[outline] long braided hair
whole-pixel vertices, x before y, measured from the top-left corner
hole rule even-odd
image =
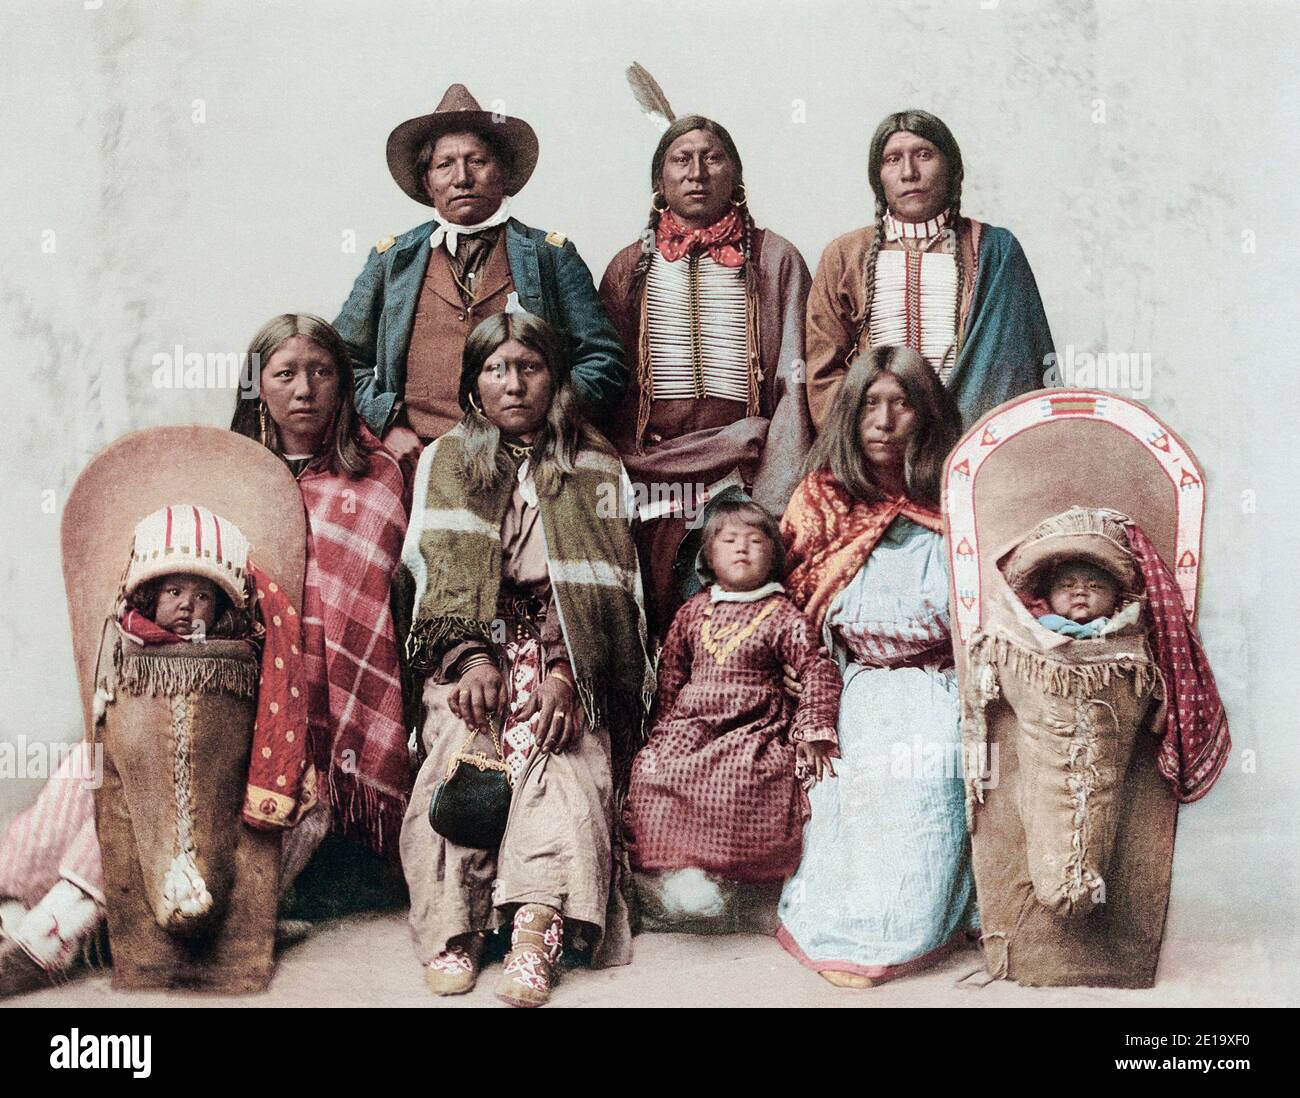
[[[913,109],[889,114],[877,127],[870,144],[868,170],[868,180],[875,198],[875,232],[865,265],[864,309],[854,343],[855,351],[869,327],[874,296],[877,259],[885,239],[885,215],[888,209],[881,175],[885,145],[895,133],[906,131],[929,141],[941,151],[948,166],[947,207],[948,216],[947,231],[951,233],[957,280],[956,292],[957,314],[959,318],[968,274],[957,237],[961,222],[961,193],[964,171],[960,149],[951,132],[942,120],[926,111]]]
[[[735,170],[735,185],[744,194],[743,165],[739,152],[729,132],[720,124],[706,117],[696,114],[681,117],[671,124],[661,137],[652,158],[650,173],[652,193],[657,197],[662,195],[662,173],[669,149],[677,139],[690,132],[700,130],[710,133],[721,143]],[[634,283],[642,280],[648,271],[654,249],[654,243],[661,213],[653,204],[643,239],[642,253],[634,272]],[[739,206],[743,224],[742,252],[748,277],[755,224],[746,202],[741,202]]]

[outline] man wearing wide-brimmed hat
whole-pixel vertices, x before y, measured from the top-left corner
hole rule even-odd
[[[334,324],[350,348],[359,413],[399,457],[414,456],[420,445],[439,436],[461,419],[458,392],[463,346],[468,335],[483,318],[504,310],[513,294],[520,306],[566,332],[574,382],[588,416],[596,420],[621,397],[627,380],[622,345],[599,300],[586,264],[564,234],[534,229],[509,216],[510,200],[529,179],[538,158],[538,140],[525,121],[485,111],[462,84],[453,84],[433,113],[402,122],[389,136],[386,153],[390,170],[404,193],[435,210],[435,219],[376,245]]]

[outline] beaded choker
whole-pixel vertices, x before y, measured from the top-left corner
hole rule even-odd
[[[943,231],[949,220],[949,211],[945,209],[938,216],[922,222],[906,222],[895,218],[891,212],[886,212],[884,220],[886,240],[891,241],[906,239],[926,240],[936,237]]]

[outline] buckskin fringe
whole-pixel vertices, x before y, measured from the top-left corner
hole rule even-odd
[[[1091,663],[1074,664],[1052,658],[1021,645],[1003,635],[985,634],[971,645],[971,655],[974,662],[977,646],[981,662],[1009,670],[1035,688],[1062,698],[1085,699],[1111,684],[1112,678],[1124,675],[1132,675],[1134,693],[1138,696],[1150,693],[1159,681],[1156,665],[1145,652],[1121,655],[1115,658]]]
[[[987,705],[1001,695],[997,669],[1003,668],[1040,690],[1061,697],[1085,701],[1111,682],[1112,677],[1132,675],[1135,695],[1140,696],[1150,693],[1160,685],[1160,670],[1145,652],[1090,664],[1076,665],[1053,659],[1019,644],[1004,635],[976,633],[968,649],[969,684],[962,704],[962,733],[967,759],[983,758],[983,748],[987,741]],[[971,768],[965,775],[966,826],[972,834],[975,829],[975,806],[984,802],[981,776]]]
[[[221,657],[144,655],[124,655],[120,646],[115,649],[114,660],[117,688],[136,696],[176,696],[195,693],[206,694],[223,692],[250,699],[256,696],[259,672],[257,661]]]
[[[968,832],[973,834],[975,830],[975,804],[984,804],[982,777],[972,760],[984,760],[988,734],[986,708],[1002,694],[996,671],[989,659],[983,642],[988,639],[985,634],[976,633],[969,650],[969,672],[973,688],[963,693],[961,723],[964,754],[967,767],[964,776],[966,820]]]
[[[436,653],[454,643],[472,640],[481,640],[487,644],[493,643],[492,623],[467,617],[445,616],[417,620],[413,622],[406,640],[406,656],[411,668],[427,673],[431,670],[436,659]]]

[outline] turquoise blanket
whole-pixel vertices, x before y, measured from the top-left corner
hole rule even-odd
[[[985,224],[980,243],[976,284],[963,344],[948,384],[960,408],[967,428],[989,410],[1018,395],[1043,387],[1043,374],[1049,369],[1047,356],[1054,355],[1053,341],[1034,276],[1020,245],[1010,230]]]

